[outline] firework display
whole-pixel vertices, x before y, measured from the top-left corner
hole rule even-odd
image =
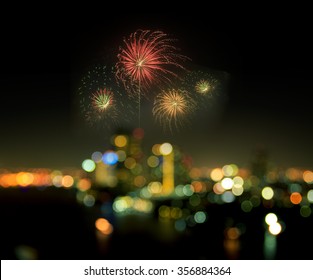
[[[121,121],[127,120],[129,123],[133,123],[134,111],[138,112],[138,127],[141,127],[141,97],[154,97],[152,114],[156,121],[166,130],[178,129],[190,121],[190,117],[195,108],[202,109],[207,109],[207,100],[216,95],[219,80],[213,71],[200,71],[198,67],[193,71],[187,71],[183,64],[188,58],[180,53],[174,45],[175,40],[162,31],[137,30],[124,40],[117,54],[117,61],[112,68],[99,65],[88,71],[87,75],[82,79],[79,89],[81,109],[87,121],[92,124],[96,123],[109,127],[120,125]],[[127,118],[122,117],[126,112]]]
[[[126,87],[131,83],[139,84],[143,91],[144,90],[148,89],[151,85],[166,82],[170,82],[172,77],[177,77],[175,70],[185,68],[180,64],[188,58],[178,53],[178,49],[172,44],[175,41],[166,34],[161,31],[139,30],[131,34],[128,39],[124,39],[124,47],[120,47],[120,51],[118,55],[118,61],[116,65],[116,77],[123,82]]]
[[[116,100],[114,100],[114,94],[112,90],[110,89],[104,88],[97,91],[90,96],[90,100],[89,109],[87,113],[86,114],[87,121],[91,122],[96,121],[101,122],[102,120],[106,126],[107,124],[112,122],[117,124],[118,120],[118,113],[117,109]]]
[[[192,71],[186,75],[185,79],[184,77],[183,85],[185,89],[196,94],[201,97],[212,98],[217,91],[218,85],[219,87],[219,82],[216,76],[213,72],[196,70],[197,71]]]
[[[185,122],[189,119],[190,115],[193,111],[195,106],[195,102],[186,91],[178,89],[172,89],[167,91],[163,90],[155,99],[153,109],[153,114],[158,122],[163,125],[164,129],[169,129],[172,131],[174,127],[179,128]]]
[[[175,70],[185,68],[179,63],[187,58],[179,54],[177,48],[172,44],[174,40],[161,31],[139,30],[131,34],[128,39],[124,39],[124,47],[120,47],[120,51],[118,55],[118,61],[116,65],[116,76],[118,80],[122,81],[126,90],[131,94],[138,94],[138,104],[139,126],[140,128],[141,95],[146,93],[149,88],[150,90],[152,85],[162,85],[163,82],[170,83],[172,78],[176,78],[177,76]]]
[[[94,109],[100,113],[102,113],[106,111],[111,109],[111,108],[114,104],[113,92],[107,89],[101,89],[94,94],[93,93],[92,100],[92,104]]]
[[[103,65],[97,65],[87,72],[87,74],[81,79],[81,83],[78,91],[80,99],[80,107],[84,117],[89,124],[109,128],[120,125],[125,121],[131,121],[133,115],[132,111],[133,104],[129,100],[123,89],[120,89],[114,80],[114,74],[111,68]],[[128,119],[121,118],[122,114],[126,110],[128,113]]]

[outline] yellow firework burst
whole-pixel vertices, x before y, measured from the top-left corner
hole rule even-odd
[[[154,102],[153,110],[153,114],[157,121],[159,121],[165,128],[167,127],[172,130],[173,125],[177,128],[181,125],[187,120],[190,113],[194,110],[195,104],[193,100],[186,91],[174,89],[166,91],[163,90],[156,98]]]
[[[207,80],[202,79],[200,80],[196,83],[195,88],[196,92],[204,95],[208,93],[212,90],[213,90],[214,86],[213,83],[211,83]]]

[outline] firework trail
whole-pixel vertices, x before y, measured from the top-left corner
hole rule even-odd
[[[110,128],[121,124],[121,119],[124,120],[124,118],[120,118],[123,112],[128,111],[128,116],[127,120],[131,121],[133,114],[131,106],[131,102],[129,102],[127,96],[119,88],[115,81],[112,69],[102,65],[97,65],[87,72],[87,73],[81,80],[78,92],[80,99],[80,108],[87,122],[91,125],[98,125],[102,127]]]
[[[116,65],[116,78],[122,82],[126,90],[131,94],[135,91],[138,95],[139,121],[139,127],[140,125],[140,102],[141,94],[143,94],[154,84],[158,84],[164,82],[171,82],[171,78],[177,78],[176,69],[185,69],[180,63],[188,58],[179,54],[177,48],[171,44],[175,41],[168,37],[169,36],[161,31],[138,30],[125,39],[124,40],[124,46],[119,48],[118,61]]]
[[[190,115],[195,109],[195,102],[186,91],[179,89],[171,89],[166,91],[162,89],[162,92],[156,96],[152,112],[153,112],[153,115],[156,119],[163,127],[165,129],[169,128],[170,131],[172,131],[174,127],[178,129],[181,126],[186,122],[187,122]]]

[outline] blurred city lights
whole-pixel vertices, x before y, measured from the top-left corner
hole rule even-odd
[[[120,147],[118,148],[125,147],[127,144],[127,137],[124,135],[119,135],[115,137],[114,142],[115,146]]]
[[[170,143],[164,143],[160,146],[159,150],[160,148],[160,153],[163,155],[168,155],[173,151],[173,147],[172,146]]]
[[[310,203],[313,203],[313,190],[309,190],[307,194],[307,198]]]
[[[303,175],[303,179],[306,183],[311,184],[313,184],[313,172],[308,170],[307,170],[305,171],[304,171]]]
[[[62,185],[67,188],[71,187],[74,183],[74,179],[73,177],[69,175],[65,175],[62,179]]]
[[[277,214],[272,213],[268,213],[265,217],[265,222],[269,225],[276,223],[277,223],[278,219],[276,215]]]
[[[296,192],[295,192],[291,194],[290,197],[290,201],[294,204],[300,204],[300,203],[302,200],[302,195],[300,193]]]
[[[264,257],[273,258],[276,252],[276,235],[289,230],[292,221],[286,219],[282,212],[283,208],[288,208],[299,216],[302,222],[308,222],[312,216],[313,192],[312,186],[313,180],[313,172],[309,170],[301,170],[297,168],[289,168],[285,171],[274,169],[264,173],[262,177],[245,168],[240,169],[236,164],[226,164],[221,168],[195,167],[190,164],[183,153],[168,143],[152,145],[152,155],[145,155],[140,146],[140,141],[144,135],[142,129],[138,129],[133,135],[137,142],[130,136],[118,135],[111,139],[118,150],[111,150],[104,153],[95,152],[91,155],[91,159],[87,159],[82,162],[82,170],[50,170],[46,169],[36,170],[1,170],[0,175],[0,186],[4,188],[14,187],[18,191],[26,193],[34,187],[50,186],[60,192],[74,193],[75,201],[86,207],[94,215],[95,225],[93,229],[106,236],[110,234],[119,230],[119,218],[124,218],[129,215],[131,221],[136,216],[146,219],[156,219],[164,228],[168,235],[185,237],[192,234],[193,229],[198,235],[197,228],[211,228],[210,221],[226,209],[233,209],[242,213],[240,227],[230,210],[224,226],[224,248],[230,255],[232,251],[239,252],[241,242],[246,238],[245,229],[250,230],[247,220],[256,213],[263,213],[259,220],[264,225]],[[170,170],[172,192],[164,192],[164,178]],[[274,211],[284,218],[284,221],[279,220],[277,215],[268,211]],[[225,207],[219,212],[219,206]],[[87,174],[83,171],[90,173],[96,171],[92,174]],[[268,213],[263,220],[264,213]],[[102,217],[98,218],[99,213]]]
[[[281,232],[282,228],[280,224],[281,223],[275,222],[277,223],[271,223],[269,226],[269,232],[274,235],[278,235]]]
[[[222,187],[226,190],[230,190],[233,186],[234,183],[232,179],[230,178],[224,178],[221,182]]]
[[[221,180],[222,179],[224,175],[223,176],[223,172],[221,168],[216,168],[212,170],[210,175],[212,179],[212,180],[216,182]]]
[[[206,220],[206,213],[202,211],[197,211],[199,212],[196,212],[194,216],[194,220],[198,223],[204,223]]]
[[[118,156],[115,152],[111,151],[108,151],[103,154],[102,159],[103,163],[107,164],[108,165],[113,165],[117,163],[118,161]]]
[[[122,150],[118,150],[117,152],[116,150],[117,157],[118,155],[118,160],[119,162],[123,162],[126,158],[127,157],[126,152]]]
[[[269,200],[273,198],[274,194],[274,192],[272,188],[268,186],[266,188],[265,186],[262,190],[262,196],[265,200]]]
[[[95,162],[94,161],[90,159],[87,159],[83,161],[82,164],[82,168],[87,172],[93,172],[95,170],[96,166]]]
[[[91,158],[95,163],[98,163],[102,161],[102,153],[98,151],[94,151],[96,152],[92,153]]]

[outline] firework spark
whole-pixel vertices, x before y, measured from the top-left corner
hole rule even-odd
[[[196,71],[195,71],[188,73],[188,74],[184,81],[184,87],[186,90],[191,92],[195,92],[201,95],[201,96],[211,98],[215,92],[219,84],[218,80],[214,77],[216,76],[209,72]]]
[[[186,60],[187,58],[179,54],[177,48],[172,44],[174,40],[168,37],[169,36],[161,31],[137,30],[136,32],[132,33],[128,39],[124,39],[124,47],[120,47],[120,51],[118,55],[118,61],[116,65],[116,78],[123,82],[125,89],[131,94],[138,93],[139,128],[140,126],[140,118],[141,94],[143,94],[150,88],[152,84],[158,84],[164,81],[167,82],[171,82],[171,78],[176,77],[175,69],[185,69],[179,62]]]
[[[80,109],[88,124],[99,126],[99,128],[111,128],[122,125],[122,123],[126,123],[131,121],[134,114],[132,107],[134,102],[130,101],[129,99],[118,86],[114,77],[115,73],[109,68],[103,65],[97,65],[87,72],[87,73],[81,80],[78,92],[80,99]],[[127,112],[127,120],[121,117],[123,112]]]
[[[112,123],[118,123],[118,112],[115,99],[114,98],[114,94],[112,90],[107,88],[104,88],[97,91],[90,96],[90,101],[88,109],[86,116],[87,121],[91,123],[96,121],[97,122],[103,122],[107,126]]]
[[[196,92],[204,95],[208,93],[211,89],[212,91],[212,84],[207,80],[202,79],[200,80],[196,83],[195,88]]]
[[[140,83],[140,86],[145,89],[152,85],[154,82],[167,81],[171,81],[170,77],[178,77],[173,68],[185,69],[180,63],[188,58],[178,53],[178,49],[172,44],[174,40],[168,37],[169,36],[161,31],[137,30],[136,32],[132,33],[128,39],[124,39],[124,48],[121,47],[118,56],[118,62],[116,65],[116,77],[124,83],[124,85],[130,82]]]
[[[193,111],[195,107],[195,103],[186,91],[180,90],[173,89],[165,91],[163,90],[156,98],[154,102],[153,110],[153,114],[157,121],[166,128],[168,127],[172,132],[173,125],[177,128],[183,124],[183,122],[187,120],[189,115]]]
[[[103,113],[111,109],[111,107],[115,106],[114,102],[113,93],[111,90],[104,88],[105,89],[101,89],[92,95],[91,99],[93,108],[100,113]]]

